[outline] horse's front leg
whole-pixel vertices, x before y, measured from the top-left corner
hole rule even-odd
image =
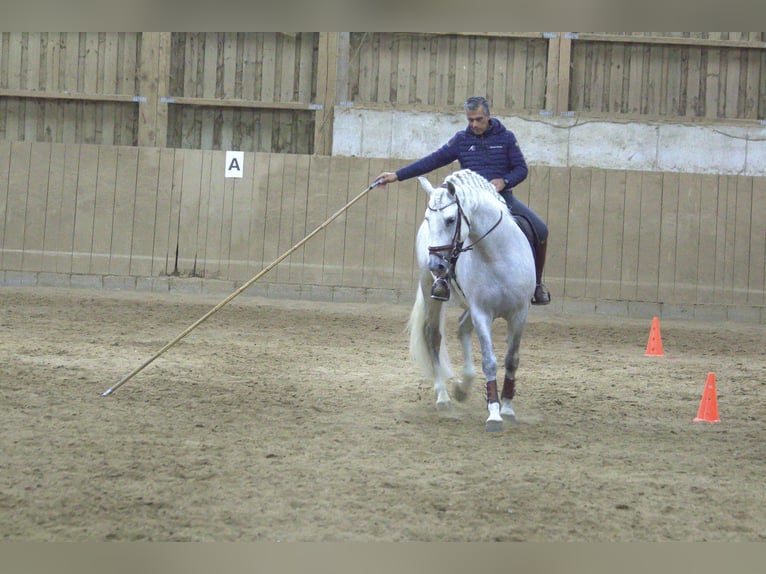
[[[485,316],[478,317],[474,314],[473,324],[475,328],[481,349],[482,359],[482,370],[486,380],[487,406],[489,413],[486,423],[486,431],[498,431],[502,430],[503,424],[503,420],[500,414],[500,402],[498,393],[496,376],[497,374],[497,361],[492,347],[491,330],[491,319]]]

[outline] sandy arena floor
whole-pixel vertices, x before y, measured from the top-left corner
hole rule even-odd
[[[499,433],[486,433],[483,379],[478,379],[467,402],[445,415],[435,411],[431,382],[421,378],[409,362],[405,329],[409,307],[393,305],[327,304],[239,297],[108,398],[100,395],[223,299],[189,295],[0,287],[0,539],[11,541],[663,541],[766,541],[766,336],[763,326],[662,320],[664,358],[644,357],[651,321],[599,316],[561,314],[533,307],[523,342],[516,408],[520,423]],[[716,372],[720,424],[694,423],[708,372]],[[504,324],[495,328],[497,353],[502,358]],[[453,360],[460,355],[451,337]]]

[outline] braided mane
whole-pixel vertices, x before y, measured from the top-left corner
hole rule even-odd
[[[445,178],[444,183],[451,183],[455,187],[458,198],[462,206],[466,213],[473,213],[480,201],[490,200],[499,202],[499,207],[507,208],[505,201],[492,184],[482,176],[469,169],[464,169],[455,172],[449,175]]]

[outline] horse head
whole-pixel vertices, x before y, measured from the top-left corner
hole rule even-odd
[[[429,270],[437,277],[443,277],[447,274],[454,263],[470,230],[470,225],[461,205],[460,199],[455,185],[451,182],[446,182],[435,189],[426,177],[418,177],[421,187],[430,195],[424,218],[427,225],[429,260],[428,265]]]

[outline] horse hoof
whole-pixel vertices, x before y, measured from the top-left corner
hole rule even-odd
[[[455,384],[453,388],[453,396],[458,402],[462,402],[466,400],[468,396],[468,394],[464,388],[460,384]]]
[[[503,420],[508,423],[513,424],[517,422],[514,410],[510,405],[504,405],[500,410],[500,414]]]
[[[451,410],[452,408],[452,403],[449,401],[437,401],[436,406],[436,410],[440,412],[447,412]]]
[[[491,432],[495,432],[503,430],[503,419],[500,413],[500,408],[499,404],[493,402],[488,405],[489,416],[487,420],[485,425],[486,431]]]
[[[487,420],[485,426],[486,432],[498,432],[503,430],[503,420],[497,421],[493,421]]]

